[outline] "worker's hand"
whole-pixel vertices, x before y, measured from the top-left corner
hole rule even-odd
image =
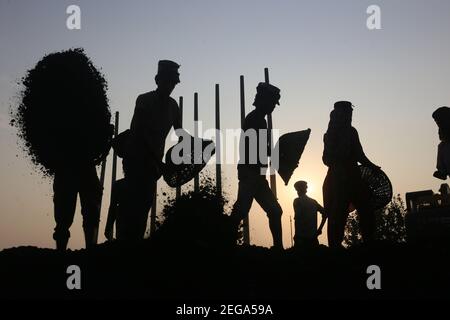
[[[316,233],[316,237],[320,236],[322,233],[322,229],[318,229]]]

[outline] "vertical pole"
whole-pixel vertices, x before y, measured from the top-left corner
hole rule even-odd
[[[183,121],[183,97],[181,96],[179,97],[179,101],[180,119],[180,125],[182,125]],[[181,194],[181,186],[177,186],[176,189],[176,199],[178,200],[180,198]]]
[[[294,245],[293,241],[293,237],[292,222],[292,218],[290,215],[290,227],[291,243],[291,247],[295,246]]]
[[[154,186],[153,202],[152,203],[150,218],[150,235],[153,235],[156,230],[156,219],[157,213],[156,215],[157,209],[157,181],[155,181]]]
[[[272,127],[273,127],[272,120],[272,116],[270,113],[267,117],[268,125],[268,139],[270,151],[271,153],[273,148]],[[272,168],[269,164],[270,185],[271,189],[275,196],[276,197],[277,197],[276,178],[275,172],[272,172]],[[265,82],[269,84],[269,72],[268,68],[264,68]]]
[[[103,200],[103,196],[104,184],[105,180],[106,168],[107,156],[105,156],[105,159],[101,162],[100,177],[100,184],[102,188],[102,194],[100,204],[100,211],[101,213],[101,209]]]
[[[198,138],[198,94],[196,91],[194,94],[194,137],[197,138]],[[194,192],[199,192],[199,174],[197,174],[194,178]],[[194,153],[195,151],[195,143],[193,147],[194,149]]]
[[[216,189],[218,199],[222,196],[222,189],[221,168],[221,148],[220,125],[220,103],[219,94],[220,96],[219,88],[219,84],[215,84],[215,114],[216,136]]]
[[[117,155],[115,151],[113,149],[112,169],[111,181],[111,185],[110,202],[112,202],[112,190],[114,186],[116,180],[117,164]],[[116,112],[115,115],[114,137],[115,138],[117,137],[119,129],[119,112]],[[101,178],[100,176],[102,186],[105,178],[105,174],[106,158],[104,161],[105,167],[102,163],[102,165]],[[97,234],[97,239],[98,237],[98,232]]]
[[[240,77],[240,105],[241,123],[241,127],[243,130],[245,118],[245,98],[244,81],[244,77],[242,74]],[[250,234],[249,219],[249,215],[248,215],[244,218],[243,223],[243,243],[246,245],[250,245]]]
[[[106,170],[106,156],[105,158],[102,162],[101,164],[100,179],[100,183],[103,189],[104,187],[105,176]]]
[[[111,190],[116,180],[117,162],[117,155],[115,151],[113,151],[112,168],[111,186]],[[119,112],[116,112],[115,115],[115,120],[114,137],[117,137],[118,133],[119,121]],[[111,194],[112,196],[112,191]]]

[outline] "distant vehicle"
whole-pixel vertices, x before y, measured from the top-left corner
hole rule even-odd
[[[436,194],[431,190],[418,191],[406,193],[406,200],[407,212],[405,220],[408,242],[421,242],[450,241],[450,187],[446,184],[441,184],[440,193]]]

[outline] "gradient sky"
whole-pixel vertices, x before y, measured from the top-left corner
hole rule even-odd
[[[8,126],[10,106],[17,105],[18,80],[47,53],[82,46],[96,65],[102,69],[109,83],[108,95],[112,112],[119,111],[121,115],[120,131],[128,128],[137,95],[155,88],[154,77],[159,59],[171,59],[180,63],[181,83],[174,91],[173,98],[183,96],[185,103],[185,126],[190,131],[193,127],[193,93],[199,92],[199,111],[205,127],[214,127],[214,84],[221,85],[222,128],[239,128],[239,76],[244,74],[246,82],[246,107],[250,111],[257,83],[264,80],[263,68],[269,66],[271,82],[281,88],[281,106],[274,112],[274,126],[283,133],[311,128],[312,133],[299,166],[287,188],[278,180],[279,199],[283,209],[284,245],[290,246],[289,217],[293,215],[292,202],[295,196],[292,185],[299,178],[310,183],[310,196],[322,202],[321,187],[327,168],[322,164],[323,138],[333,104],[337,100],[351,100],[355,106],[353,122],[359,133],[366,154],[372,161],[381,166],[391,179],[395,193],[429,189],[438,190],[440,182],[431,176],[435,167],[438,136],[431,114],[438,106],[450,105],[450,2],[445,0],[411,1],[352,0],[306,1],[269,0],[185,1],[74,1],[40,1],[0,0],[0,245],[0,249],[20,245],[54,246],[52,238],[53,220],[51,180],[42,180],[17,146],[16,132]],[[272,243],[266,217],[255,202],[250,215],[252,243],[267,246]],[[66,7],[75,3],[81,7],[81,30],[67,30],[66,25]],[[236,166],[224,166],[224,187],[232,203],[236,199]],[[366,26],[366,8],[372,4],[380,5],[382,29],[369,31]],[[80,248],[83,244],[80,213],[78,208],[69,247]],[[104,241],[103,230],[109,198],[110,165],[108,171],[103,206],[100,241]],[[161,182],[158,187],[161,193],[167,187]]]

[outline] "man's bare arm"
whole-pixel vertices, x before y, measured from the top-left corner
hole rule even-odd
[[[325,209],[319,204],[317,204],[317,210],[321,213],[322,217],[320,225],[317,231],[317,235],[318,235],[322,234],[322,230],[324,226],[327,219],[327,214],[326,216]]]
[[[359,162],[364,165],[370,167],[377,169],[381,168],[380,167],[371,162],[367,157],[364,152],[360,141],[358,133],[356,129],[354,129],[354,133],[355,137],[354,137],[356,141],[355,142],[357,150],[358,162]]]

